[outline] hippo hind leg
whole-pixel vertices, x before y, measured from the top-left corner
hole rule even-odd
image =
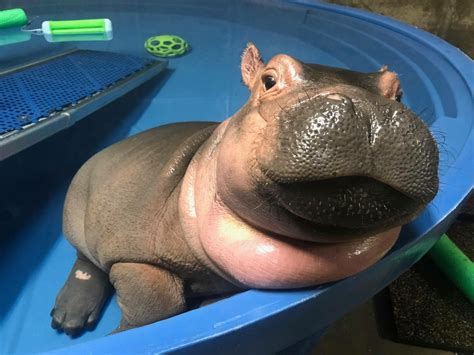
[[[65,284],[59,293],[56,299],[55,305],[51,312],[52,320],[51,326],[55,329],[63,329],[65,333],[72,336],[76,336],[81,333],[85,328],[90,329],[95,325],[100,315],[103,305],[111,293],[112,287],[109,281],[107,274],[85,258],[82,254],[78,253],[78,257],[71,271]]]
[[[118,263],[113,265],[110,271],[110,279],[116,291],[118,303],[122,311],[122,318],[120,326],[113,332],[117,332],[155,322],[185,311],[186,305],[182,280],[168,271],[152,265],[137,263]]]

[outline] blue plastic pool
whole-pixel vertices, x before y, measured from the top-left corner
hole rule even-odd
[[[186,353],[264,354],[286,349],[290,354],[300,350],[332,323],[353,307],[374,295],[420,258],[446,229],[457,208],[473,187],[473,118],[474,64],[467,56],[438,38],[395,21],[367,13],[312,1],[282,1],[278,2],[205,0],[119,1],[92,0],[72,1],[47,0],[39,1],[2,1],[4,8],[23,7],[35,21],[81,18],[111,18],[114,28],[114,40],[106,42],[47,43],[43,37],[33,37],[28,41],[0,47],[0,70],[41,55],[73,47],[147,56],[142,45],[149,36],[166,33],[181,35],[191,44],[190,54],[170,60],[168,71],[66,130],[0,163],[0,276],[2,283],[0,294],[0,353],[25,353],[56,350],[71,353],[154,353],[174,351]],[[334,284],[312,289],[288,292],[249,291],[208,306],[145,327],[105,337],[119,322],[119,310],[113,298],[96,328],[75,340],[51,330],[49,312],[74,260],[74,251],[61,235],[62,205],[68,183],[81,164],[100,149],[127,136],[165,123],[195,120],[222,120],[236,111],[247,99],[248,93],[240,80],[239,62],[241,51],[248,41],[256,42],[265,59],[280,52],[288,53],[304,61],[373,72],[385,64],[399,74],[405,94],[403,101],[429,124],[441,147],[441,189],[437,197],[417,220],[404,228],[400,239],[388,256],[364,272]]]

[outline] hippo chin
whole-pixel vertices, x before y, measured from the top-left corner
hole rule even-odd
[[[418,117],[399,102],[401,91],[397,76],[385,68],[368,74],[304,63],[286,55],[276,55],[265,66],[256,47],[249,43],[242,56],[242,80],[252,92],[248,102],[234,115],[221,123],[199,122],[168,125],[146,131],[113,145],[94,156],[77,173],[69,188],[64,210],[64,233],[77,250],[77,259],[52,311],[52,326],[73,335],[96,323],[105,299],[115,288],[122,313],[121,330],[154,322],[185,311],[191,299],[218,296],[249,288],[298,288],[336,280],[355,274],[379,260],[395,243],[402,225],[413,219],[438,192],[438,151],[430,132]]]

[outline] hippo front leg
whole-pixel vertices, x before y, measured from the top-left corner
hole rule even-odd
[[[184,295],[184,289],[182,280],[168,271],[152,265],[136,263],[118,263],[113,265],[110,271],[110,279],[117,293],[117,297],[118,303],[122,311],[122,319],[119,327],[113,333],[152,323],[172,316],[186,310],[186,303]]]
[[[63,329],[66,334],[74,336],[80,333],[86,328],[90,328],[94,326],[98,319],[104,303],[111,293],[112,289],[107,274],[85,258],[82,254],[78,253],[78,257],[73,267],[65,284],[58,295],[56,299],[55,305],[51,312],[52,320],[51,326],[55,329]]]

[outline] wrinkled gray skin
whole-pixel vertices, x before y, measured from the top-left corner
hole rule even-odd
[[[242,79],[252,92],[249,101],[233,116],[222,123],[181,123],[152,129],[115,144],[92,157],[77,173],[69,189],[64,210],[64,233],[78,251],[78,257],[52,311],[52,326],[73,335],[96,323],[104,302],[114,287],[122,313],[121,330],[150,323],[185,311],[192,300],[201,297],[216,297],[252,287],[269,288],[290,288],[308,286],[339,279],[363,270],[382,257],[396,241],[400,226],[414,218],[436,194],[438,187],[438,152],[434,141],[422,121],[398,101],[401,92],[397,76],[383,68],[378,72],[367,74],[303,63],[285,55],[277,55],[265,66],[256,47],[250,43],[242,57]]]

